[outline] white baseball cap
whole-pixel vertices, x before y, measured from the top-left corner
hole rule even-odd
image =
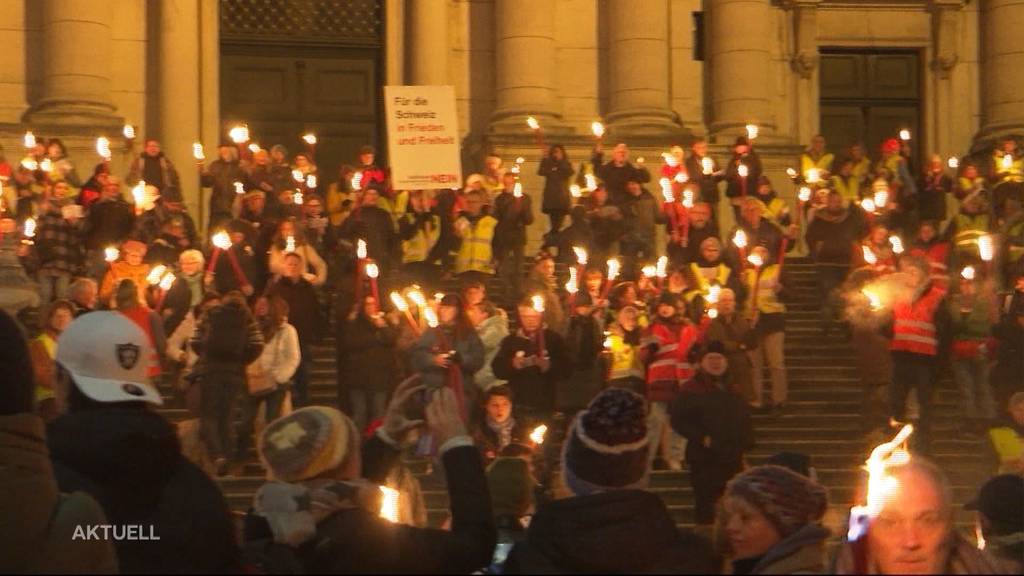
[[[91,399],[102,403],[132,401],[142,401],[162,406],[162,397],[149,382],[148,369],[154,352],[147,336],[136,324],[118,312],[96,311],[81,316],[73,321],[63,332],[58,341],[56,361],[70,373],[78,389]]]

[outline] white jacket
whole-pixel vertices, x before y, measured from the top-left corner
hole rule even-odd
[[[311,282],[315,287],[323,286],[327,279],[328,266],[312,245],[304,244],[296,247],[295,253],[299,255],[302,259],[301,271],[306,274],[310,266],[314,269],[316,278]],[[270,248],[268,261],[270,274],[284,275],[284,257],[286,253],[275,244]]]
[[[256,362],[259,362],[264,374],[268,377],[272,377],[276,383],[281,384],[287,383],[293,376],[299,365],[301,358],[298,338],[296,329],[290,324],[286,322],[276,331],[275,336],[265,343],[262,354]]]

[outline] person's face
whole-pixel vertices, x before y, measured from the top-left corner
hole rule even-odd
[[[943,548],[950,534],[951,526],[949,512],[943,504],[942,494],[933,481],[920,471],[911,469],[900,472],[896,477],[898,484],[886,505],[872,523],[868,535],[870,551],[878,569],[882,574],[935,574],[943,572],[945,557]]]
[[[498,170],[501,166],[502,162],[499,157],[492,156],[488,156],[485,160],[485,168],[490,172],[494,172]]]
[[[764,555],[770,549],[781,540],[781,536],[775,527],[760,510],[753,506],[744,498],[736,496],[730,496],[724,500],[724,509],[727,519],[725,528],[733,554],[734,559],[741,559],[752,558]]]
[[[1009,412],[1014,422],[1019,426],[1024,426],[1024,402],[1017,402],[1017,403],[1009,407]]]
[[[485,408],[488,418],[492,421],[498,423],[505,423],[511,415],[512,408],[512,404],[507,396],[493,395],[487,401]]]
[[[472,306],[476,306],[483,302],[486,296],[484,288],[474,286],[466,289],[465,293],[465,297],[468,305]]]
[[[375,154],[371,153],[365,153],[359,155],[359,160],[362,166],[368,166],[373,164],[375,160]]]
[[[61,148],[58,144],[54,143],[48,146],[47,151],[47,156],[53,159],[60,158],[63,156]]]
[[[309,162],[308,158],[303,155],[297,155],[295,158],[295,165],[299,168],[304,168],[309,166]]]
[[[850,154],[853,159],[858,161],[863,158],[864,153],[862,147],[858,145],[855,145],[850,148]]]
[[[264,150],[262,149],[254,154],[253,159],[255,164],[259,166],[265,166],[269,161],[269,154]]]
[[[1001,142],[1001,147],[1004,152],[1012,152],[1016,149],[1016,144],[1014,140],[1010,139],[1007,139]]]
[[[585,281],[588,291],[592,292],[598,290],[602,287],[603,283],[603,279],[602,275],[598,274],[588,274]]]
[[[638,300],[637,291],[633,286],[628,286],[623,290],[622,295],[620,299],[620,303],[628,305],[633,303]]]
[[[77,303],[86,308],[94,308],[97,300],[97,289],[93,284],[88,284],[86,288],[81,292],[77,299]]]
[[[554,275],[555,271],[555,265],[553,260],[547,258],[537,262],[536,266],[536,270],[545,277],[550,277]]]
[[[943,163],[941,158],[932,158],[929,165],[931,171],[936,172],[941,172],[943,169]]]
[[[179,265],[183,274],[187,276],[191,276],[196,274],[201,270],[202,264],[199,259],[191,256],[184,256],[179,259]]]
[[[613,160],[617,163],[624,163],[628,160],[629,152],[628,147],[624,144],[617,144],[613,150]]]
[[[458,310],[456,306],[442,305],[438,307],[438,315],[440,323],[448,325],[454,324],[458,314]]]
[[[635,311],[631,309],[624,309],[619,312],[617,319],[620,325],[626,330],[630,331],[636,328],[637,322],[637,316]]]
[[[761,211],[759,206],[749,203],[743,205],[742,212],[743,219],[749,224],[754,227],[759,226],[761,215]]]
[[[294,235],[294,226],[292,222],[288,220],[281,222],[279,229],[279,235],[283,238]]]
[[[886,228],[882,227],[877,227],[872,230],[871,239],[872,243],[879,245],[887,241],[888,236],[889,232]]]
[[[629,181],[627,184],[627,190],[630,195],[634,196],[638,196],[641,194],[642,190],[640,183],[633,181]]]
[[[292,205],[294,202],[293,191],[286,189],[278,192],[278,200],[280,204],[285,205]]]
[[[978,177],[978,170],[976,166],[972,165],[969,165],[964,168],[963,177],[972,180]]]
[[[522,326],[525,332],[534,332],[541,326],[541,313],[536,311],[532,306],[520,306],[518,309],[521,327]]]
[[[565,157],[564,152],[561,148],[557,147],[553,147],[551,151],[551,157],[556,160],[561,160]]]
[[[147,155],[152,156],[157,156],[161,151],[161,147],[159,142],[155,140],[148,140],[145,144],[144,151]]]
[[[707,142],[703,141],[699,141],[694,143],[692,147],[692,151],[698,156],[703,157],[707,155],[708,147]]]
[[[466,211],[470,214],[475,216],[480,214],[482,209],[483,203],[482,199],[477,195],[467,197],[466,202]]]
[[[226,146],[220,146],[218,149],[218,155],[221,160],[225,162],[231,160],[232,155],[232,151],[230,147]]]
[[[246,204],[248,207],[249,211],[256,215],[262,214],[265,208],[265,197],[258,195],[252,195],[247,199]]]
[[[720,247],[714,243],[709,243],[701,246],[701,256],[706,260],[710,262],[715,262],[719,259],[721,251]]]
[[[319,200],[310,200],[305,202],[303,206],[304,212],[308,217],[319,217],[323,210],[323,206]]]
[[[724,374],[728,366],[727,358],[723,354],[715,353],[707,353],[702,358],[700,364],[702,370],[706,373],[712,376],[720,376]]]
[[[661,303],[658,305],[657,312],[658,316],[664,319],[672,318],[676,313],[675,307],[669,304],[665,303]]]
[[[504,189],[509,191],[513,190],[516,180],[515,174],[508,173],[503,176],[502,181]]]
[[[256,302],[253,309],[254,314],[258,317],[263,317],[268,315],[269,311],[269,304],[267,298],[261,296]]]
[[[106,177],[102,186],[101,195],[103,199],[108,200],[114,199],[120,196],[120,182],[118,179],[110,177]]]
[[[418,212],[422,212],[426,211],[425,201],[422,194],[418,194],[409,196],[409,201],[414,211]]]
[[[824,152],[826,144],[825,138],[821,136],[817,136],[811,139],[811,147],[813,151],[819,154]]]
[[[924,242],[929,242],[936,237],[936,231],[934,227],[930,225],[924,225],[920,227],[919,234],[919,238]]]
[[[373,189],[368,189],[363,192],[362,201],[362,205],[367,206],[373,206],[377,204],[379,198],[379,194],[377,190]]]
[[[684,274],[679,271],[674,271],[668,278],[668,284],[670,291],[677,292],[685,288],[687,284]]]
[[[594,201],[597,206],[602,206],[606,203],[607,199],[607,190],[604,188],[598,188],[592,193],[591,197]]]
[[[135,250],[125,251],[125,262],[132,266],[137,266],[141,264],[145,253]]]
[[[830,211],[839,211],[842,207],[842,197],[838,194],[829,194],[826,198],[826,209]]]
[[[772,192],[772,188],[770,184],[764,183],[759,184],[757,189],[757,193],[762,196],[767,196]]]
[[[301,273],[300,262],[300,258],[296,257],[286,257],[284,260],[284,275],[289,278],[296,279],[300,277]]]
[[[53,185],[52,193],[55,198],[59,199],[63,199],[67,195],[69,188],[68,184],[62,181],[60,181]]]
[[[741,144],[735,146],[734,149],[735,154],[741,156],[747,154],[749,150],[749,146]]]
[[[852,174],[853,164],[850,162],[845,162],[840,166],[839,174],[844,177],[848,177]]]
[[[283,151],[279,149],[273,149],[270,153],[271,159],[276,163],[283,163],[285,156]]]
[[[73,319],[71,312],[66,307],[61,307],[55,311],[51,319],[50,325],[51,329],[60,334],[70,324]]]
[[[728,315],[735,313],[736,305],[735,296],[728,292],[723,291],[720,295],[718,304],[718,308],[721,314]]]
[[[906,274],[907,282],[907,286],[913,289],[922,285],[928,278],[925,273],[915,266],[905,266],[902,271]]]
[[[702,228],[710,221],[710,210],[704,203],[699,205],[695,205],[689,212],[691,224],[698,228]]]

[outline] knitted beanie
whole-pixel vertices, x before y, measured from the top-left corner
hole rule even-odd
[[[818,483],[787,468],[775,465],[765,465],[752,468],[733,478],[727,486],[726,495],[741,498],[756,508],[776,527],[783,539],[806,525],[819,522],[826,511],[828,502],[826,489]]]
[[[648,472],[648,447],[646,406],[644,398],[634,392],[620,388],[609,388],[598,394],[590,403],[587,409],[579,413],[575,419],[563,448],[563,466],[566,483],[575,494],[582,495],[617,489],[640,488],[646,484]]]
[[[349,455],[351,444],[357,435],[355,426],[347,416],[333,408],[314,406],[300,409],[269,424],[263,431],[259,440],[260,457],[273,479],[286,482],[295,482],[312,478],[340,466]]]
[[[499,457],[487,468],[487,480],[491,498],[494,517],[507,516],[520,517],[526,515],[533,503],[533,490],[536,482],[531,474],[528,463],[524,458],[512,457]]]

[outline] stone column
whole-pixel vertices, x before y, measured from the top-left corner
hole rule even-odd
[[[978,136],[978,140],[989,140],[1011,134],[1024,134],[1024,92],[1020,88],[1024,78],[1024,47],[1020,42],[1020,31],[1024,29],[1024,0],[987,0],[979,5],[982,11],[981,33],[983,57],[982,70],[982,108],[983,124]]]
[[[192,143],[202,138],[200,122],[201,117],[200,30],[199,3],[195,0],[160,0],[159,57],[159,89],[158,93],[160,136],[163,152],[174,164],[178,170],[186,206],[201,228],[206,222],[205,206],[201,203],[197,172],[191,153]],[[215,149],[207,149],[207,155],[212,159],[216,153]]]
[[[114,116],[115,108],[110,98],[111,82],[111,11],[115,9],[115,4],[90,0],[42,0],[43,70],[41,97],[28,113],[28,122],[91,125],[117,122]]]
[[[929,144],[928,149],[947,154],[952,153],[962,147],[963,142],[956,142],[952,135],[954,126],[951,120],[957,115],[953,86],[952,74],[960,59],[959,53],[960,33],[959,29],[960,11],[964,4],[963,0],[930,0],[930,10],[932,14],[933,46],[933,56],[930,64],[932,89],[934,96],[934,102],[931,126],[928,136]]]
[[[819,74],[819,58],[817,42],[817,10],[820,0],[790,0],[786,6],[792,11],[792,20],[794,45],[790,60],[791,67],[796,74],[795,82],[797,103],[797,137],[799,143],[809,143],[811,139],[820,129]]]
[[[27,67],[32,60],[26,52],[25,7],[25,0],[0,0],[0,14],[5,14],[5,23],[0,25],[0,43],[4,48],[0,53],[0,122],[15,124],[20,122],[27,108],[26,95],[26,77]]]
[[[215,150],[222,139],[223,128],[220,117],[220,87],[219,4],[218,0],[200,0],[199,26],[200,30],[200,62],[200,124],[201,140],[207,150]]]
[[[450,85],[448,65],[450,58],[448,43],[448,0],[413,0],[407,4],[410,34],[408,78],[411,85]]]
[[[564,132],[561,116],[556,107],[555,78],[556,65],[554,27],[550,2],[543,0],[495,0],[496,39],[496,108],[492,117],[491,129],[496,132],[518,134],[529,133],[524,119],[530,115],[536,117],[545,132]]]
[[[760,127],[760,139],[775,132],[775,123],[771,113],[771,64],[770,43],[777,41],[773,34],[770,0],[708,0],[706,5],[709,10],[707,31],[708,57],[711,85],[711,133],[724,135],[729,142],[732,136],[743,134],[745,124],[754,123]]]
[[[385,85],[401,85],[405,83],[405,5],[404,0],[385,0],[385,80]]]
[[[671,77],[669,62],[670,53],[669,38],[669,0],[608,0],[608,11],[610,93],[609,112],[606,119],[616,132],[627,134],[660,135],[680,132],[680,127],[669,105],[669,89]]]

